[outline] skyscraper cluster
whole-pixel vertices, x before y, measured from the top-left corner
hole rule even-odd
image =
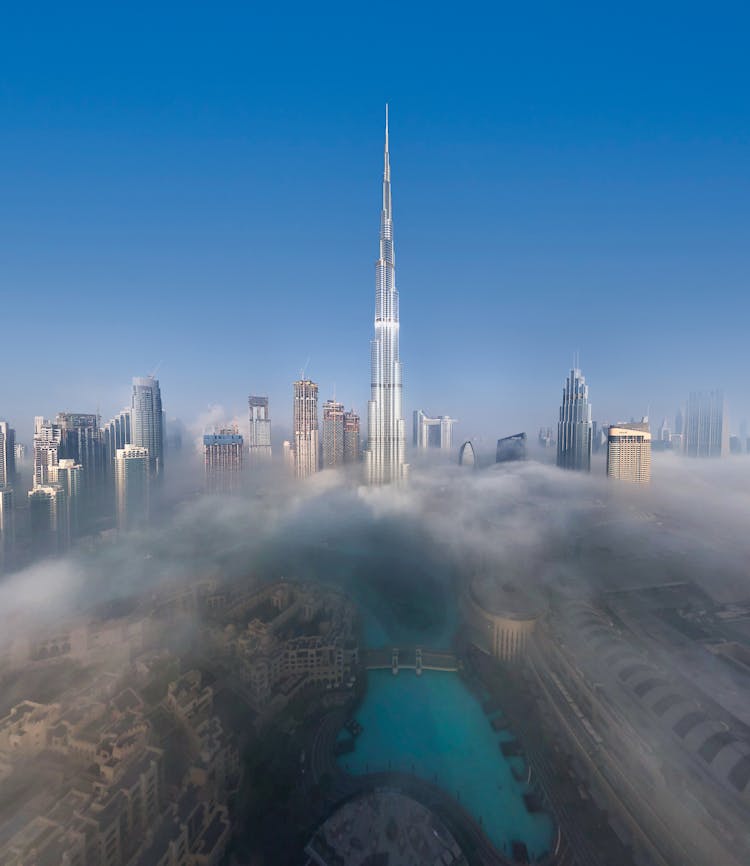
[[[284,457],[297,478],[305,478],[327,468],[334,468],[359,461],[360,451],[360,432],[359,417],[353,410],[345,411],[343,404],[333,399],[327,400],[323,405],[321,418],[318,412],[318,384],[306,378],[293,382],[293,417],[294,441],[286,443]]]
[[[118,527],[126,530],[148,522],[154,496],[164,475],[168,442],[159,380],[152,376],[133,378],[130,404],[103,425],[98,413],[60,412],[53,420],[40,416],[34,419],[29,514],[34,548],[51,552],[65,550],[76,536],[103,525],[110,510]],[[398,484],[408,477],[400,338],[399,294],[396,284],[388,113],[386,109],[378,258],[376,262],[373,333],[370,345],[370,397],[367,407],[366,445],[363,452],[359,414],[334,398],[319,404],[319,386],[303,374],[293,383],[292,436],[283,445],[281,457],[297,478],[304,479],[324,469],[363,464],[364,481],[372,485]],[[576,360],[565,381],[556,429],[543,427],[537,436],[540,447],[557,449],[557,465],[567,470],[589,472],[593,453],[606,448],[606,470],[608,477],[645,484],[650,478],[651,448],[669,448],[691,457],[718,457],[747,450],[747,432],[730,440],[723,394],[719,391],[693,392],[670,426],[665,420],[653,442],[647,421],[598,426],[593,422],[588,384]],[[211,492],[236,493],[247,470],[255,471],[272,460],[271,414],[267,395],[249,394],[246,438],[236,424],[206,431],[202,445],[206,489]],[[8,422],[0,421],[0,554],[6,562],[16,535],[18,465],[25,453]],[[418,409],[413,414],[413,447],[420,451],[451,452],[456,419]],[[525,459],[528,445],[525,432],[497,439],[496,462]],[[461,448],[460,464],[478,466],[482,462],[470,441]]]
[[[27,495],[30,552],[35,555],[59,553],[67,549],[76,537],[106,529],[110,517],[118,527],[126,528],[146,522],[149,514],[149,485],[164,472],[164,420],[159,383],[153,376],[133,379],[131,405],[103,425],[98,414],[62,411],[52,420],[39,415],[34,420],[30,488]],[[18,505],[15,488],[19,483],[16,456],[26,454],[23,446],[15,441],[15,432],[6,421],[0,422],[0,564],[12,562],[18,526],[14,512]]]
[[[592,452],[606,447],[606,470],[608,477],[640,483],[650,482],[652,446],[698,458],[723,457],[730,453],[743,453],[742,436],[729,436],[726,403],[721,390],[697,391],[691,393],[685,407],[676,413],[673,428],[664,418],[654,442],[647,419],[598,426],[592,421],[588,386],[580,369],[574,366],[565,382],[559,415],[557,447],[557,464],[560,468],[590,471]],[[542,429],[539,434],[540,445],[549,448],[551,431]]]

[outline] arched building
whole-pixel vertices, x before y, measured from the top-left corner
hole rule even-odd
[[[461,466],[476,469],[477,467],[477,461],[475,449],[471,441],[464,442],[459,451],[458,464]]]

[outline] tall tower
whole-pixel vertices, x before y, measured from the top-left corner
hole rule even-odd
[[[268,460],[271,456],[271,423],[269,415],[269,401],[267,396],[250,395],[248,399],[249,417],[249,438],[248,445],[251,464],[260,460]]]
[[[0,489],[13,486],[15,482],[16,465],[15,456],[15,431],[6,421],[0,421]]]
[[[99,480],[103,466],[103,452],[102,437],[100,427],[100,417],[96,414],[62,412],[57,415],[55,423],[61,426],[61,440],[59,452],[59,458],[72,460],[83,467],[83,482],[90,488]]]
[[[133,445],[149,450],[149,470],[152,477],[163,474],[164,454],[164,436],[162,403],[159,382],[154,376],[133,378],[133,385],[131,411],[131,441]]]
[[[345,416],[343,404],[329,399],[323,405],[323,433],[322,437],[323,455],[323,467],[340,466],[344,461],[344,420]]]
[[[237,425],[231,427],[223,428],[212,434],[207,434],[203,436],[206,489],[212,493],[234,493],[241,489],[243,466],[244,444],[244,438],[239,432]]]
[[[299,478],[303,478],[319,471],[319,436],[318,413],[318,385],[307,379],[302,379],[294,382],[294,399],[293,412],[295,440],[294,445],[294,455],[295,475]]]
[[[0,573],[11,565],[13,560],[15,537],[14,514],[14,494],[11,487],[0,487]]]
[[[62,439],[62,430],[59,424],[55,424],[40,416],[35,417],[33,445],[34,449],[33,486],[47,485],[54,480],[54,474],[59,458],[59,452]]]
[[[32,546],[36,554],[47,555],[63,553],[69,546],[70,540],[67,509],[64,489],[59,484],[37,484],[28,494]]]
[[[147,448],[130,444],[116,451],[114,465],[116,504],[116,517],[118,529],[125,530],[144,525],[149,521],[149,497],[150,455]]]
[[[388,107],[386,107],[383,190],[380,232],[380,255],[376,265],[376,281],[374,335],[371,345],[371,398],[368,404],[368,440],[365,455],[365,467],[366,479],[369,484],[386,484],[403,480],[409,469],[405,461],[405,424],[402,407],[402,369],[399,357],[399,300],[395,279],[388,127]]]
[[[353,410],[344,413],[343,434],[343,449],[344,463],[358,463],[361,458],[360,427],[360,416]]]
[[[692,457],[725,457],[729,451],[729,440],[725,401],[721,390],[705,392],[692,392],[687,403],[684,428],[685,440],[685,453]]]
[[[101,431],[102,435],[104,458],[108,473],[113,468],[116,451],[131,443],[131,410],[127,407],[104,425]]]
[[[592,431],[591,408],[588,397],[588,387],[580,369],[573,367],[565,383],[562,403],[559,416],[558,431],[557,464],[561,468],[585,471],[591,471]]]

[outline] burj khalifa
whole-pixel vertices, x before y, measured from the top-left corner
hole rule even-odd
[[[380,233],[380,254],[376,266],[376,277],[374,337],[371,343],[371,398],[368,404],[368,439],[364,457],[366,479],[369,484],[378,485],[400,482],[406,477],[408,469],[405,459],[406,437],[402,403],[402,370],[399,354],[399,300],[395,280],[388,126],[388,106],[386,105],[384,168]]]

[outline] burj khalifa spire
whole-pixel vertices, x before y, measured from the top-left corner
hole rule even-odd
[[[404,458],[406,438],[402,402],[402,369],[399,357],[399,301],[395,278],[388,126],[388,106],[386,107],[383,189],[380,234],[380,254],[376,266],[374,337],[371,343],[371,398],[368,404],[368,440],[365,452],[365,472],[368,484],[386,484],[403,480],[409,470]]]

